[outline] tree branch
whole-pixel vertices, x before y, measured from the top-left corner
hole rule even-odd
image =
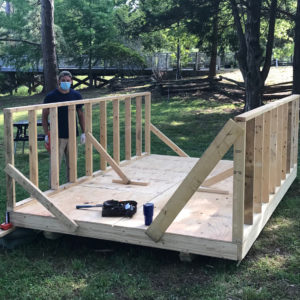
[[[25,40],[19,39],[4,38],[0,38],[0,41],[4,41],[19,42],[24,43],[36,46],[39,46],[40,48],[41,44],[39,43],[37,43]]]

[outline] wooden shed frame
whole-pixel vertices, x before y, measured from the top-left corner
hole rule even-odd
[[[199,254],[242,261],[297,175],[299,107],[300,95],[293,95],[237,116],[234,120],[229,120],[200,158],[194,159],[191,167],[169,195],[162,207],[156,206],[156,214],[151,225],[147,227],[142,224],[142,202],[138,203],[140,212],[130,220],[121,220],[113,225],[108,221],[84,221],[74,218],[68,209],[64,210],[54,198],[61,193],[69,191],[105,174],[115,173],[121,178],[112,180],[117,185],[129,185],[139,187],[151,186],[151,180],[140,180],[126,175],[125,167],[149,157],[155,161],[156,157],[151,155],[151,133],[156,135],[179,155],[183,165],[192,160],[188,155],[161,132],[151,122],[151,94],[146,92],[59,103],[34,105],[4,109],[5,140],[7,195],[7,211],[14,226],[30,228],[110,240],[166,249],[187,253]],[[200,191],[204,194],[231,194],[231,238],[226,240],[191,235],[168,230],[191,198]],[[43,193],[39,188],[37,138],[37,111],[45,108],[50,108],[51,160],[51,189]],[[14,161],[13,122],[16,112],[28,112],[29,128],[29,151],[30,175],[28,180],[15,166]],[[70,170],[70,182],[60,187],[59,183],[58,132],[57,119],[60,106],[67,106],[69,116]],[[84,104],[86,124],[85,166],[86,176],[77,179],[76,126],[76,104]],[[106,106],[109,101],[113,103],[113,156],[107,152],[107,111]],[[120,122],[119,105],[120,101],[125,101],[125,161],[120,162]],[[93,105],[100,105],[100,135],[99,140],[93,136],[92,115]],[[234,157],[231,167],[216,171],[226,153],[233,145]],[[31,197],[16,203],[15,181],[30,193]],[[99,152],[101,159],[98,171],[93,172],[93,147]],[[226,180],[231,180],[232,191],[228,193],[215,185]],[[135,138],[136,156],[132,157],[132,125],[135,121]],[[43,206],[49,214],[36,212],[36,202]],[[135,99],[135,120],[131,119],[131,107]],[[165,161],[174,159],[166,155]],[[82,216],[90,212],[81,212]]]

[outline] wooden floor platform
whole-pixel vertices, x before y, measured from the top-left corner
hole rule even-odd
[[[91,237],[167,249],[190,253],[221,257],[237,260],[237,247],[232,241],[232,176],[210,187],[220,190],[220,193],[196,192],[168,229],[166,233],[160,241],[156,243],[145,234],[147,228],[144,224],[143,204],[149,202],[154,203],[154,219],[198,160],[198,158],[156,155],[151,154],[133,161],[121,168],[132,180],[150,183],[144,186],[113,183],[112,180],[119,179],[116,173],[112,169],[101,173],[87,181],[73,186],[50,196],[51,201],[79,225],[76,235]],[[11,213],[11,221],[16,226],[66,233],[64,228],[55,219],[48,210],[34,199],[23,204],[17,204],[15,211]],[[101,217],[101,208],[76,209],[77,204],[100,204],[109,199],[122,200],[134,200],[138,202],[137,213],[131,218]],[[211,173],[208,178],[232,167],[234,162],[222,159]]]

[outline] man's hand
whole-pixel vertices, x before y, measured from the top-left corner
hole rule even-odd
[[[48,132],[49,133],[45,135],[45,146],[46,150],[50,153],[50,133]]]
[[[86,138],[85,133],[82,133],[80,139],[81,144],[85,144],[86,140]]]

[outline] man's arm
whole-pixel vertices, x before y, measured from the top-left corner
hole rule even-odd
[[[47,108],[48,109],[43,109],[42,114],[42,124],[45,135],[47,135],[49,130],[48,119],[49,113],[49,109]]]

